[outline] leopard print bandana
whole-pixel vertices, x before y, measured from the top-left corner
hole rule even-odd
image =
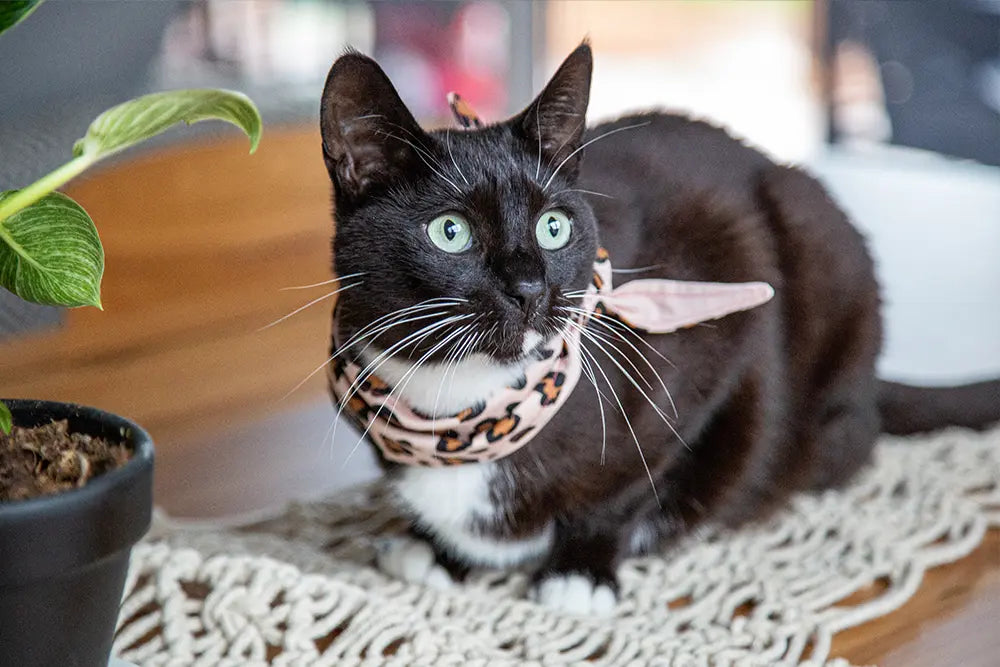
[[[393,388],[352,360],[336,359],[328,368],[330,389],[344,410],[380,450],[383,458],[399,464],[435,467],[496,460],[508,456],[528,443],[552,418],[569,397],[581,375],[581,335],[577,326],[571,326],[544,344],[535,352],[535,361],[528,363],[518,383],[500,389],[484,402],[453,415],[436,417],[420,414],[394,393]],[[590,314],[575,319],[580,328],[592,317],[613,317],[634,330],[661,335],[769,302],[775,292],[767,283],[714,283],[648,279],[631,281],[613,290],[611,265],[606,252],[601,249],[594,265],[593,277],[581,307]]]

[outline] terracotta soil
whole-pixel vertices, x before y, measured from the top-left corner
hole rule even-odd
[[[32,428],[14,427],[9,435],[0,432],[0,501],[21,500],[80,487],[96,476],[123,466],[133,454],[126,445],[90,435],[68,432],[68,422],[63,420]]]

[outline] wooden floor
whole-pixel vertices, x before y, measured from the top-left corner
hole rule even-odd
[[[328,444],[332,415],[319,374],[286,398],[286,394],[326,358],[330,305],[326,300],[267,330],[258,329],[326,292],[323,288],[280,292],[281,288],[329,279],[329,186],[322,163],[317,132],[305,128],[268,129],[257,155],[247,156],[245,140],[176,148],[146,155],[73,184],[69,190],[95,218],[107,251],[103,313],[92,309],[69,311],[65,326],[51,333],[0,344],[0,395],[77,401],[131,416],[149,429],[157,443],[156,502],[177,516],[209,517],[260,510],[293,498],[309,498],[373,475],[369,451],[362,446],[345,467],[349,451]],[[1000,533],[993,532],[973,556],[930,572],[917,595],[899,611],[836,637],[833,653],[859,664],[879,664],[891,667],[996,667],[1000,662]]]

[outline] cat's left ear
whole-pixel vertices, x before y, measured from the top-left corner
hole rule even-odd
[[[355,201],[374,190],[386,186],[424,168],[416,147],[422,145],[427,137],[401,99],[387,76],[374,60],[356,52],[351,52],[337,59],[328,74],[321,101],[321,128],[324,158],[339,201]]]
[[[536,99],[520,114],[513,119],[514,126],[519,129],[528,146],[541,153],[541,159],[554,170],[561,165],[560,174],[575,176],[579,164],[580,154],[574,152],[579,146],[585,127],[585,118],[588,105],[593,62],[591,49],[586,40],[568,56]]]

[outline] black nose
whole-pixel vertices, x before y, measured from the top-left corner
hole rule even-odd
[[[505,293],[521,310],[527,314],[532,312],[537,306],[545,290],[544,284],[539,280],[520,280],[506,286]]]

